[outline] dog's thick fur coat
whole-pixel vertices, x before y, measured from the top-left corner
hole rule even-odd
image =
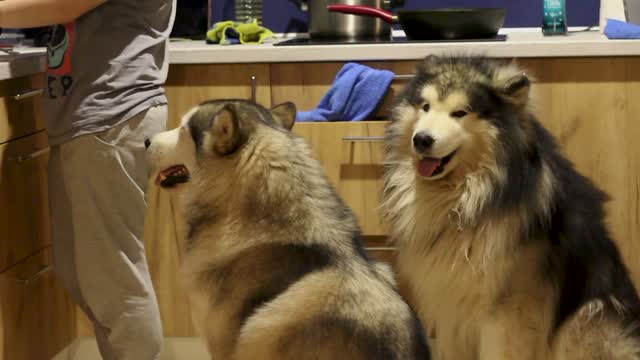
[[[534,117],[529,102],[530,78],[515,64],[477,57],[445,56],[427,58],[418,66],[416,76],[398,96],[386,137],[385,214],[391,225],[391,236],[399,248],[400,276],[410,285],[412,302],[434,344],[434,358],[440,360],[554,359],[561,360],[617,359],[640,359],[640,302],[616,247],[605,228],[603,203],[607,196],[576,171],[559,149],[553,138]]]
[[[214,359],[235,360],[362,359],[429,359],[429,352],[421,326],[415,315],[398,293],[390,268],[369,258],[361,245],[356,218],[330,186],[319,162],[312,158],[309,145],[288,130],[293,126],[295,107],[289,102],[269,110],[249,102],[238,100],[218,100],[201,104],[186,115],[180,128],[153,137],[149,149],[150,160],[156,170],[184,164],[190,174],[190,182],[176,186],[182,193],[181,207],[187,224],[187,243],[183,263],[183,272],[194,310],[194,320]]]

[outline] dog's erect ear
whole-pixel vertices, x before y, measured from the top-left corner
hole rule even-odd
[[[286,102],[275,106],[270,110],[276,121],[282,126],[288,130],[291,130],[294,125],[295,121],[296,111],[296,107],[294,103],[290,102]]]
[[[421,61],[417,63],[416,67],[416,71],[418,74],[423,73],[428,73],[432,67],[434,67],[440,59],[437,55],[428,55]]]
[[[243,138],[240,127],[237,111],[234,105],[230,104],[227,104],[215,114],[210,131],[212,135],[213,148],[215,152],[221,155],[226,155],[233,152],[242,144]]]
[[[522,73],[507,80],[507,81],[503,87],[502,92],[508,101],[518,106],[523,106],[527,104],[529,100],[530,89],[531,87],[531,82],[528,76],[524,73]]]
[[[493,73],[492,84],[498,96],[505,102],[518,107],[524,107],[528,104],[532,79],[529,75],[525,73],[524,69],[518,66],[515,61],[509,64],[504,64],[497,67]]]

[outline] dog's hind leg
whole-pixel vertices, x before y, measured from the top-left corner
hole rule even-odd
[[[614,319],[608,318],[601,312],[589,320],[580,315],[572,319],[561,331],[555,343],[553,360],[640,360],[640,340],[632,336],[632,331],[626,330]]]
[[[540,340],[540,334],[536,334],[531,332],[527,329],[520,328],[521,331],[512,332],[513,324],[508,324],[498,321],[488,321],[481,329],[478,360],[509,360],[513,359],[526,360],[538,360],[549,359],[544,354],[547,348]]]
[[[480,328],[479,349],[479,360],[499,360],[503,359],[536,360],[548,360],[551,356],[547,335],[550,327],[550,320],[544,306],[533,307],[533,303],[540,304],[536,301],[526,304],[523,296],[516,296],[513,302],[503,303],[483,321]]]

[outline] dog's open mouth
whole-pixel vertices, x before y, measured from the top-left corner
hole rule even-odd
[[[183,164],[179,164],[170,167],[162,171],[157,175],[155,183],[160,186],[165,188],[169,188],[173,187],[178,184],[188,182],[190,179],[190,174],[187,168]]]
[[[418,172],[421,176],[429,178],[436,176],[440,174],[444,171],[446,165],[448,164],[455,154],[457,150],[442,158],[433,158],[427,157],[423,158],[418,161]]]

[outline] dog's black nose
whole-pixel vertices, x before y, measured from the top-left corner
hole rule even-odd
[[[144,142],[145,148],[149,149],[148,148],[150,147],[151,143],[150,139],[148,138],[146,138]]]
[[[435,139],[428,134],[423,132],[418,132],[420,133],[415,134],[413,138],[413,144],[416,151],[421,152],[427,151],[432,145],[434,143]]]

